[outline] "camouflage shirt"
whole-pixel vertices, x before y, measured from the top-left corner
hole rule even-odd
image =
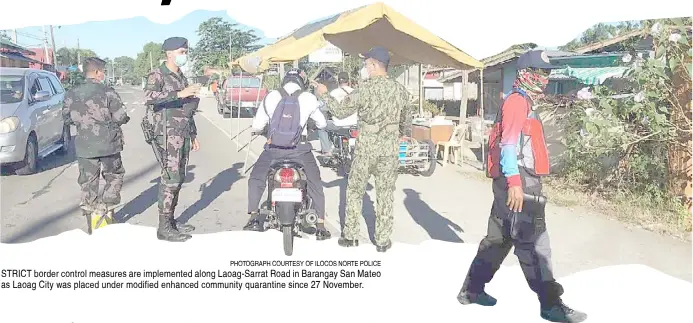
[[[396,81],[385,76],[378,76],[363,82],[340,103],[326,94],[322,96],[329,111],[337,118],[345,118],[357,112],[359,134],[357,138],[356,153],[360,152],[382,156],[398,155],[400,136],[409,136],[411,132],[412,113],[409,102],[410,95],[406,88]]]
[[[129,117],[119,95],[114,89],[92,79],[87,79],[86,83],[73,88],[67,92],[62,110],[63,121],[67,125],[75,125],[77,130],[75,142],[76,157],[89,158],[108,156],[122,151],[124,144],[123,134],[121,126],[129,121]]]
[[[155,134],[160,135],[164,135],[164,128],[167,128],[167,135],[172,136],[178,136],[195,138],[196,134],[196,126],[193,117],[195,111],[187,109],[186,104],[195,99],[181,99],[177,97],[177,93],[188,86],[187,80],[183,75],[173,72],[164,64],[157,68],[149,74],[144,90],[145,90],[146,105],[153,112],[152,119]]]

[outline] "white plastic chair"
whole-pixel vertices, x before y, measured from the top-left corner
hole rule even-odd
[[[466,125],[459,125],[454,128],[452,135],[448,141],[439,141],[436,145],[436,151],[437,155],[440,152],[440,148],[443,148],[443,153],[442,166],[445,166],[449,160],[450,152],[454,158],[453,164],[457,164],[461,161],[464,141],[467,129]]]

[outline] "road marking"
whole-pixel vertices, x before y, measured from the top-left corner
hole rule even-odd
[[[208,117],[203,113],[199,114],[203,117],[223,133],[236,145],[237,149],[240,148],[240,144],[231,139],[234,138],[219,125]],[[341,234],[341,227],[337,221],[331,217],[325,216],[325,221],[328,222],[332,226]],[[244,150],[248,150],[248,152],[253,158],[257,160],[258,156],[250,148],[248,144]],[[370,237],[365,238],[370,242]]]

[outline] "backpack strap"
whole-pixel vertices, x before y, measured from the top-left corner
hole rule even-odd
[[[276,90],[280,93],[281,97],[280,101],[276,104],[279,104],[283,98],[289,96],[288,92],[282,87]],[[271,120],[271,117],[268,112],[266,106],[266,100],[269,95],[268,93],[263,100],[263,108],[268,118],[268,120]]]

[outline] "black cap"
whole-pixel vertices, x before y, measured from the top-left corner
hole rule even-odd
[[[344,72],[340,72],[338,75],[338,82],[341,83],[345,83],[349,81],[349,77],[348,73]]]
[[[523,54],[519,57],[516,64],[518,69],[532,68],[541,69],[555,69],[560,68],[551,64],[547,55],[545,51],[541,50],[530,50]]]
[[[165,51],[172,51],[176,50],[180,48],[188,48],[188,41],[186,38],[180,37],[172,37],[165,40],[161,48]]]
[[[365,59],[371,58],[376,60],[382,63],[387,66],[388,64],[389,66],[390,59],[390,55],[389,50],[383,47],[376,47],[378,46],[371,48],[367,53],[361,54],[361,57]]]

